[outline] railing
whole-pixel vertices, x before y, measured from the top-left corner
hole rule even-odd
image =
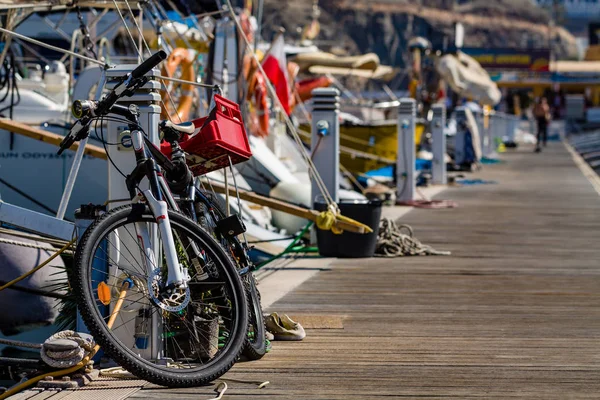
[[[481,150],[484,157],[489,156],[495,152],[501,143],[514,142],[517,130],[522,121],[520,117],[502,112],[492,111],[487,114],[480,112],[473,112],[476,121],[479,133]]]

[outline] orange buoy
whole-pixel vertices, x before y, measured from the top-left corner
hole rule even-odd
[[[171,87],[171,96],[173,96],[178,86],[180,93],[177,100],[176,110],[173,109],[173,104],[165,88],[161,90],[162,105],[161,116],[162,119],[171,119],[176,123],[187,121],[189,120],[194,98],[194,86],[190,84],[173,83]],[[179,79],[195,82],[195,75],[193,67],[194,53],[185,48],[175,48],[172,52],[162,66],[162,73],[167,76],[173,77],[178,67],[181,67],[181,76]]]

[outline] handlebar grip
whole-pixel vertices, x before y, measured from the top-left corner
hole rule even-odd
[[[159,64],[159,63],[167,58],[166,51],[160,50],[147,59],[143,62],[131,72],[131,76],[133,79],[137,79],[143,76],[149,72],[153,68]]]

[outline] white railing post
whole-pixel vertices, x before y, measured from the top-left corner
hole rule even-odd
[[[445,155],[446,153],[446,140],[444,132],[446,121],[446,109],[444,104],[434,104],[432,107],[433,115],[431,124],[432,142],[433,157],[432,164],[432,182],[435,184],[447,184]]]
[[[396,171],[397,193],[397,201],[402,202],[413,201],[416,188],[416,184],[415,161],[416,157],[415,150],[415,133],[416,111],[416,101],[411,98],[401,98],[398,110],[398,145]]]

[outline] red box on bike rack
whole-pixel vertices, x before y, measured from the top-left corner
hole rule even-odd
[[[252,155],[247,135],[242,118],[239,106],[235,103],[219,95],[214,95],[215,107],[209,116],[193,120],[197,131],[191,136],[184,135],[184,139],[180,143],[181,148],[187,153],[187,163],[195,177],[216,170],[229,166],[229,156],[233,165],[249,160]],[[162,152],[170,157],[171,149],[169,144],[163,143],[161,147]]]

